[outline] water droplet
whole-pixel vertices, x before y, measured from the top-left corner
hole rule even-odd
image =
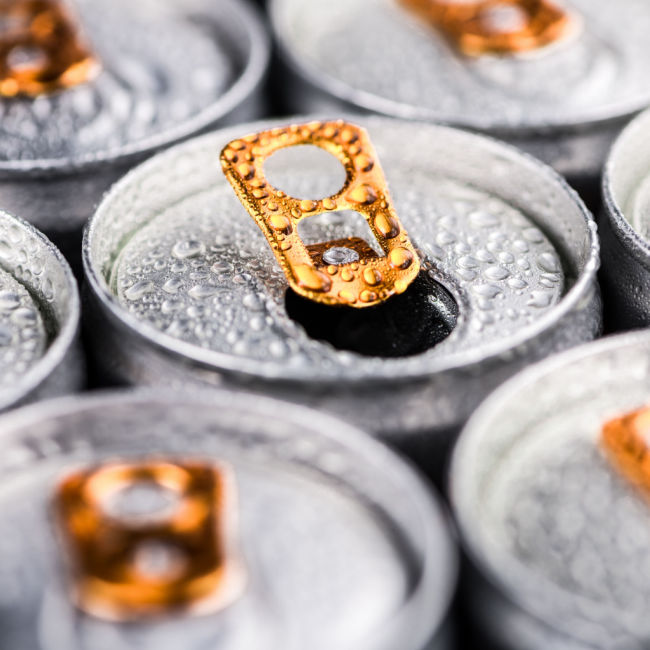
[[[367,172],[371,170],[374,166],[374,162],[368,155],[364,154],[360,154],[355,158],[354,162],[357,169],[363,172]]]
[[[180,288],[181,288],[183,284],[183,280],[180,278],[171,278],[164,283],[162,288],[165,292],[169,294],[173,294],[177,293]]]
[[[540,254],[537,258],[537,264],[541,270],[550,273],[558,273],[560,270],[560,266],[559,261],[555,255],[549,252],[545,252]]]
[[[413,261],[413,254],[409,250],[399,247],[394,249],[389,253],[388,258],[392,268],[403,269],[410,267]]]
[[[370,286],[375,286],[382,281],[382,277],[381,273],[377,270],[372,268],[366,268],[363,272],[363,277],[365,282]]]
[[[2,291],[0,294],[0,310],[9,311],[17,308],[20,304],[20,300],[18,295],[12,292],[8,291]]]
[[[482,249],[476,252],[476,256],[479,261],[486,263],[494,263],[495,259],[493,255],[488,250]]]
[[[522,279],[518,278],[512,278],[507,281],[508,286],[509,286],[514,289],[522,289],[529,285]]]
[[[245,295],[242,300],[243,305],[248,309],[252,311],[259,311],[263,310],[264,305],[260,299],[256,294],[251,293]]]
[[[16,324],[28,327],[29,326],[33,326],[37,322],[38,318],[37,313],[32,309],[25,307],[21,307],[12,312],[11,320]]]
[[[218,290],[216,286],[207,284],[198,284],[191,288],[188,293],[191,297],[197,299],[204,299],[208,297],[213,296]]]
[[[154,290],[154,286],[152,282],[148,281],[138,281],[125,291],[125,297],[130,300],[138,300],[146,294],[151,292]]]
[[[318,202],[311,200],[302,200],[300,203],[300,208],[302,212],[311,212],[316,210],[318,206]]]
[[[169,314],[181,310],[184,306],[183,302],[179,300],[164,300],[161,306],[161,311],[165,314]]]
[[[536,291],[532,291],[530,300],[527,303],[528,306],[539,308],[543,308],[548,307],[551,303],[553,296],[553,294],[549,292]]]
[[[353,203],[362,204],[372,204],[377,198],[377,194],[373,187],[367,184],[362,184],[347,193],[347,199]]]
[[[475,227],[483,228],[496,226],[500,224],[500,218],[492,213],[481,211],[472,212],[469,216],[469,220],[471,224]]]
[[[360,293],[360,297],[359,295],[361,301],[366,303],[375,301],[377,298],[377,294],[373,291],[368,290],[364,290]]]
[[[195,257],[205,253],[205,245],[201,242],[197,240],[183,240],[185,241],[180,241],[175,244],[172,249],[172,255],[179,259],[185,259]]]
[[[498,265],[496,266],[492,266],[485,270],[483,273],[485,277],[491,280],[502,280],[506,278],[510,275],[510,271],[504,267]]]
[[[544,241],[544,237],[541,231],[537,228],[531,227],[532,228],[527,228],[522,231],[522,235],[523,235],[525,239],[533,243],[541,243]]]
[[[374,220],[374,224],[378,231],[387,239],[391,239],[395,237],[399,234],[400,230],[398,223],[392,216],[384,213],[379,213]]]
[[[436,239],[436,243],[441,246],[447,246],[454,243],[456,240],[456,236],[451,232],[444,230],[437,234]]]
[[[506,251],[498,253],[498,257],[499,261],[504,264],[509,264],[514,262],[515,258],[513,254],[509,252]]]
[[[481,284],[474,286],[473,291],[477,294],[483,297],[488,298],[493,298],[502,292],[498,286],[491,284]]]
[[[327,292],[331,287],[331,279],[325,274],[308,265],[298,265],[294,268],[294,272],[298,285],[309,290],[321,292]]]
[[[469,269],[475,268],[479,266],[479,262],[472,256],[467,255],[462,257],[457,260],[457,264],[460,268]]]
[[[270,227],[274,230],[285,234],[289,234],[292,230],[292,226],[291,222],[289,218],[283,215],[277,214],[279,215],[272,215],[269,219],[269,223]]]
[[[325,263],[329,265],[340,265],[347,264],[359,261],[359,254],[354,250],[350,248],[336,246],[326,250],[324,253],[322,258]]]

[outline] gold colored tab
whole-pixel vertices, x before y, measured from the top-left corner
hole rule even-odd
[[[149,461],[135,464],[114,463],[73,473],[60,484],[55,499],[56,511],[74,575],[74,599],[81,610],[100,618],[119,621],[134,620],[176,611],[199,614],[217,611],[228,605],[241,594],[245,581],[245,572],[236,552],[236,498],[233,478],[228,468],[198,462]],[[144,508],[137,496],[124,491],[140,487],[167,496],[171,503],[151,512]],[[131,507],[115,512],[111,505],[120,494]]]
[[[477,0],[473,2],[461,2],[450,0],[399,0],[402,4],[416,12],[437,28],[443,31],[452,43],[466,56],[478,56],[486,54],[513,54],[536,50],[562,39],[571,33],[575,26],[575,17],[557,5],[551,0]],[[499,12],[511,12],[517,23],[512,27],[499,27]]]
[[[319,122],[274,129],[239,139],[228,144],[220,154],[223,171],[243,204],[264,233],[292,289],[303,296],[320,303],[364,307],[375,305],[406,289],[418,274],[420,267],[419,258],[393,207],[382,169],[367,132],[358,126],[341,121],[323,123]],[[301,200],[288,196],[270,185],[264,175],[263,164],[270,155],[279,149],[296,145],[315,145],[336,156],[346,170],[346,180],[340,192],[321,200]],[[379,256],[363,239],[351,238],[306,246],[299,236],[297,226],[300,220],[323,213],[337,210],[354,210],[364,216],[385,255]],[[339,264],[328,264],[322,257],[329,249],[336,247],[351,249],[358,254],[358,261]]]
[[[610,421],[605,424],[602,431],[601,442],[611,462],[619,473],[644,494],[646,498],[650,499],[650,452],[647,441],[650,434],[650,407],[645,407]]]
[[[89,81],[100,71],[98,62],[82,39],[79,28],[62,0],[0,0],[0,95],[5,97],[34,96],[64,89]]]

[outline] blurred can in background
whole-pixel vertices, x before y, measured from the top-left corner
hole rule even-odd
[[[625,129],[613,147],[605,169],[603,182],[604,206],[599,223],[599,227],[603,250],[603,263],[601,278],[605,299],[607,327],[614,330],[647,327],[650,322],[650,243],[647,238],[650,231],[650,112],[644,112]]]
[[[608,148],[621,127],[635,113],[650,104],[650,83],[644,66],[650,51],[647,36],[650,19],[644,0],[625,0],[615,3],[604,0],[525,0],[458,2],[451,0],[270,0],[269,13],[285,67],[277,82],[286,79],[285,97],[292,112],[357,110],[395,117],[440,122],[487,133],[510,142],[551,165],[573,183],[595,194]]]
[[[339,120],[288,127],[276,121],[237,126],[187,143],[134,170],[111,190],[89,223],[84,240],[84,266],[89,288],[89,326],[94,354],[102,374],[119,382],[184,385],[189,381],[238,386],[330,411],[392,442],[425,465],[442,460],[431,448],[446,443],[488,391],[528,362],[595,337],[600,329],[600,299],[595,277],[598,266],[598,245],[593,220],[577,197],[552,170],[506,146],[478,136],[443,127],[377,118],[362,119],[376,151],[356,155],[355,164],[366,169],[381,162],[398,217],[417,251],[421,272],[406,291],[370,308],[316,304],[292,292],[274,254],[289,244],[283,238],[293,214],[281,215],[280,202],[296,196],[309,216],[297,225],[305,244],[315,244],[330,265],[314,275],[327,283],[339,276],[337,255],[357,254],[339,243],[348,237],[367,247],[375,238],[356,210],[337,211],[335,198],[352,194],[366,206],[378,199],[374,189],[351,192],[341,162],[318,146],[292,146],[276,152],[264,163],[266,179],[252,181],[265,209],[275,210],[271,222],[281,235],[273,249],[235,195],[219,167],[219,152],[234,140],[224,154],[245,160],[247,135],[267,129],[280,140],[298,132],[332,133],[334,150],[358,128]],[[377,298],[377,277],[361,267],[366,285],[361,301]],[[236,163],[248,175],[250,163]]]
[[[262,112],[261,85],[269,59],[269,40],[255,10],[242,0],[225,0],[215,3],[204,0],[127,1],[77,0],[71,12],[62,0],[18,0],[0,8],[8,27],[0,38],[0,125],[0,206],[27,219],[53,239],[70,259],[78,260],[81,228],[105,190],[130,167],[151,153],[216,125],[257,116]],[[36,23],[55,26],[39,31]],[[69,48],[78,47],[66,58]]]
[[[78,340],[80,306],[76,282],[68,265],[59,251],[39,232],[27,222],[0,211],[0,411],[26,402],[75,391],[83,386],[83,365]]]
[[[647,473],[650,336],[645,332],[607,338],[555,356],[515,376],[484,402],[463,430],[453,457],[450,475],[452,504],[474,572],[462,589],[476,618],[497,648],[524,650],[607,648],[645,649],[650,633],[646,612],[649,598],[647,549],[650,533],[650,508]]]
[[[0,613],[2,646],[27,650],[164,648],[282,649],[445,650],[449,648],[445,624],[456,578],[456,556],[443,511],[420,480],[395,455],[348,425],[302,408],[247,395],[217,391],[192,397],[156,392],[62,399],[14,412],[0,422],[3,441],[1,502],[4,521],[0,567],[5,583]]]

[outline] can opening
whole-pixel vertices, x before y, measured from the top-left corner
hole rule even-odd
[[[459,311],[457,303],[449,292],[426,272],[421,272],[404,293],[392,297],[384,303],[362,310],[344,306],[333,307],[314,302],[288,289],[285,298],[286,313],[304,328],[310,337],[330,343],[336,348],[367,356],[390,358],[411,356],[423,353],[439,344],[449,336],[456,325]]]

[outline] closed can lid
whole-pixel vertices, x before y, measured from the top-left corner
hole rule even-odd
[[[3,530],[0,570],[5,588],[0,598],[2,647],[32,649],[79,648],[237,648],[350,648],[422,650],[436,638],[449,606],[456,574],[456,559],[443,513],[418,478],[392,453],[345,424],[302,408],[247,395],[216,391],[192,397],[153,392],[67,399],[12,413],[2,421],[4,479],[0,493]]]

